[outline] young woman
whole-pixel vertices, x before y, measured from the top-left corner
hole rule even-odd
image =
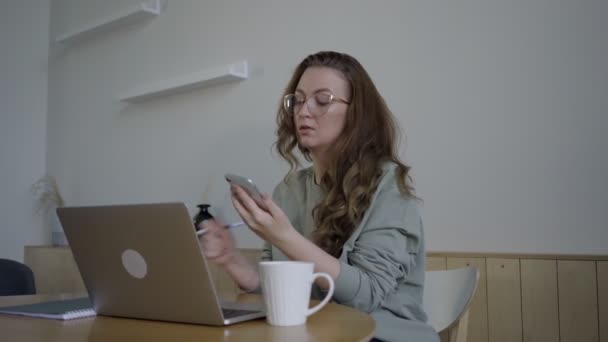
[[[422,309],[425,263],[425,252],[423,228],[408,174],[409,168],[400,161],[398,155],[398,131],[393,116],[367,73],[357,60],[346,54],[334,52],[320,52],[307,57],[299,64],[286,88],[277,116],[277,152],[291,165],[291,170],[274,191],[272,198],[264,193],[262,209],[242,188],[232,186],[232,203],[246,224],[265,241],[262,260],[295,260],[315,263],[315,272],[327,272],[335,281],[334,301],[370,313],[376,321],[376,339],[391,341],[439,341],[438,334],[426,323],[426,316]],[[260,287],[258,272],[236,249],[231,235],[214,221],[203,223],[210,231],[201,238],[203,251],[208,259],[221,265],[244,290],[254,290]],[[328,284],[321,278],[313,288],[313,297],[320,297]],[[313,166],[302,169],[295,153],[297,149]]]

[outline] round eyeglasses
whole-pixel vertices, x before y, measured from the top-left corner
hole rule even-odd
[[[305,102],[306,103],[308,111],[312,116],[320,116],[326,113],[333,102],[339,102],[347,104],[351,103],[343,99],[335,96],[329,92],[322,91],[314,94],[307,99],[303,94],[288,94],[283,97],[283,107],[288,114],[294,116],[300,112]]]

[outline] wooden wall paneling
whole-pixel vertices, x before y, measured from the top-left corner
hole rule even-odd
[[[600,342],[608,342],[608,261],[597,261],[598,294],[599,324]]]
[[[475,264],[480,270],[480,282],[469,313],[469,342],[534,341],[587,342],[608,342],[608,255],[561,255],[430,252],[427,256],[427,270],[452,269]],[[59,293],[86,293],[85,288],[70,249],[66,247],[46,246],[24,246],[24,261],[34,272],[38,293],[46,294]],[[229,275],[215,264],[209,262],[210,270],[219,294],[224,298],[231,297],[240,291]],[[252,264],[256,265],[261,254],[261,249],[240,249]],[[444,333],[441,337],[446,342],[448,336]],[[554,299],[557,295],[557,306]]]
[[[70,249],[66,247],[40,246],[25,246],[24,251],[24,263],[31,268],[34,274],[36,289],[38,294],[80,293],[86,293],[86,289],[81,276]]]
[[[521,273],[522,320],[523,326],[523,342],[554,342],[559,341],[558,295],[557,282],[557,264],[556,260],[520,259]]]
[[[447,267],[447,258],[445,257],[427,257],[426,260],[426,269],[427,271],[440,270],[445,270]]]
[[[488,318],[489,342],[513,342],[522,341],[522,328],[520,274],[520,270],[519,259],[507,259],[487,258]]]
[[[474,297],[469,310],[468,342],[488,342],[488,319],[486,269],[486,259],[477,257],[472,258],[460,257],[447,257],[447,269],[452,269],[465,267],[471,265],[475,266],[479,269],[480,273],[479,283]]]
[[[560,342],[599,342],[598,317],[597,286],[596,261],[578,261],[558,260],[558,285],[559,307]]]

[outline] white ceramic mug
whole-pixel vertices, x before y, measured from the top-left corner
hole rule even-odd
[[[309,262],[289,261],[265,261],[259,263],[259,270],[262,290],[267,316],[267,322],[272,325],[279,326],[291,326],[304,324],[308,316],[315,313],[328,303],[332,296],[334,291],[334,280],[326,273],[313,273],[314,268],[314,264]],[[329,284],[329,289],[325,297],[319,304],[312,308],[309,308],[309,303],[313,281],[319,277],[324,277]]]

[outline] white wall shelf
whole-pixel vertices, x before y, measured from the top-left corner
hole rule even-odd
[[[235,81],[243,80],[248,78],[248,64],[246,60],[235,63],[204,70],[176,78],[138,87],[128,92],[120,98],[121,101],[136,102],[156,97],[163,96],[187,90]]]
[[[83,27],[60,34],[56,37],[55,42],[62,44],[69,44],[85,38],[90,35],[109,30],[119,26],[138,21],[147,18],[158,16],[162,11],[166,4],[163,0],[154,0],[150,1],[143,1],[115,14],[98,20]]]

